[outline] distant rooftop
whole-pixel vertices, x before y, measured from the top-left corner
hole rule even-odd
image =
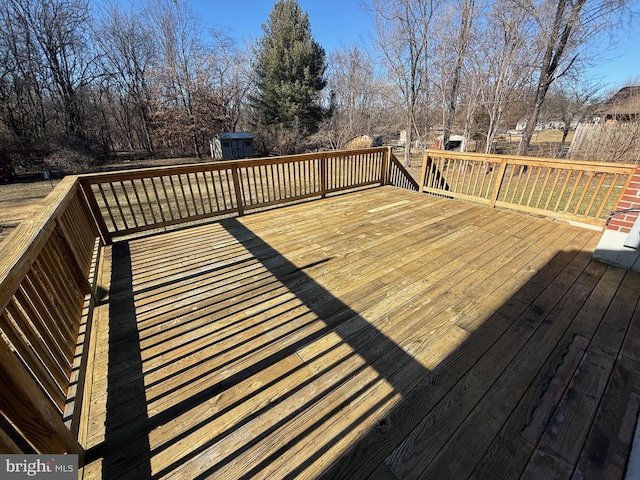
[[[597,109],[595,113],[598,115],[635,115],[640,114],[640,86],[628,86],[621,89]]]

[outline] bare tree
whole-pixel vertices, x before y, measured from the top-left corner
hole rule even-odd
[[[251,67],[248,49],[241,49],[234,40],[219,30],[212,29],[210,33],[213,40],[209,65],[213,90],[223,102],[228,115],[229,130],[236,131],[241,124],[245,128],[249,123],[246,118],[248,107],[248,95],[255,83],[255,73]]]
[[[526,14],[507,1],[491,4],[486,26],[482,34],[482,38],[477,44],[473,63],[480,66],[476,75],[485,77],[478,81],[482,84],[481,91],[481,103],[488,115],[488,124],[486,128],[486,143],[484,149],[486,153],[492,152],[495,140],[500,128],[504,116],[513,103],[521,103],[523,95],[533,69],[532,54],[529,40],[532,26]]]
[[[152,34],[139,11],[124,11],[118,4],[110,4],[98,24],[95,37],[101,49],[101,64],[105,78],[103,84],[101,99],[106,99],[107,103],[113,107],[113,114],[131,150],[140,147],[150,152],[154,150],[151,129],[149,72],[156,55]]]
[[[463,115],[463,137],[468,140],[475,140],[475,152],[480,147],[484,148],[486,136],[486,130],[479,125],[479,116],[486,115],[481,102],[483,92],[486,86],[487,74],[477,58],[478,49],[475,45],[471,50],[469,60],[465,67],[465,74],[460,88],[459,101],[459,109]],[[469,148],[469,143],[465,141],[464,148]]]
[[[438,0],[400,0],[393,2],[382,0],[371,0],[369,5],[374,17],[379,46],[384,58],[389,75],[399,90],[403,103],[406,135],[404,164],[409,167],[411,163],[410,153],[412,141],[412,133],[415,129],[417,111],[419,103],[426,104],[429,90],[429,43],[432,24],[438,4]]]
[[[39,52],[35,44],[28,40],[30,37],[24,23],[14,21],[14,6],[6,0],[0,0],[0,120],[8,134],[7,142],[22,147],[26,147],[41,142],[46,133],[47,119],[44,94],[45,88]]]
[[[89,22],[88,2],[75,0],[64,1],[55,2],[41,1],[33,10],[22,9],[20,17],[22,21],[29,24],[43,56],[44,63],[60,102],[66,121],[67,132],[84,141],[81,91],[94,78],[89,74],[89,64],[93,59],[85,55],[89,50],[86,40],[86,26]]]
[[[156,35],[155,40],[159,50],[154,72],[154,118],[158,124],[157,132],[168,147],[178,147],[182,152],[186,151],[187,135],[197,157],[201,157],[207,138],[212,136],[219,128],[220,121],[225,118],[224,103],[219,99],[214,100],[215,96],[211,83],[210,61],[211,56],[203,41],[202,27],[200,21],[182,0],[151,0],[147,7]]]
[[[438,44],[437,50],[438,54],[438,69],[440,73],[439,87],[442,100],[442,128],[443,132],[442,145],[446,146],[448,144],[459,101],[459,97],[463,79],[463,70],[472,38],[472,29],[478,14],[476,0],[457,0],[447,4],[439,23],[441,28],[437,30]]]
[[[376,66],[370,56],[357,47],[347,47],[333,53],[329,62],[328,83],[332,114],[324,126],[323,130],[332,148],[344,148],[348,141],[356,137],[366,135],[372,137],[386,133],[386,126],[389,115],[382,114],[383,104],[385,104],[385,83],[375,73]]]
[[[13,42],[17,42],[15,52],[19,50],[30,56],[28,63],[29,72],[24,78],[38,79],[38,88],[42,90],[42,95],[54,105],[67,138],[73,139],[83,145],[88,146],[88,139],[85,131],[84,100],[83,95],[89,85],[95,78],[95,55],[88,40],[89,34],[88,29],[91,19],[87,0],[4,0],[5,20],[12,25]]]
[[[546,96],[553,82],[568,72],[577,60],[582,46],[586,45],[588,41],[608,27],[615,14],[624,10],[629,0],[600,0],[588,3],[587,0],[544,0],[537,2],[533,0],[513,0],[516,6],[527,12],[537,25],[537,40],[542,55],[538,70],[537,83],[531,109],[527,119],[527,125],[518,148],[518,154],[526,154]]]

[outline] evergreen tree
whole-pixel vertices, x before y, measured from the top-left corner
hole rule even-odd
[[[327,85],[324,78],[325,66],[325,50],[312,38],[308,15],[302,11],[296,0],[280,0],[274,6],[267,24],[263,26],[264,34],[257,44],[255,68],[257,92],[251,99],[252,105],[256,110],[258,119],[276,138],[282,152],[289,153],[296,148],[293,144],[316,132],[325,113],[320,103],[320,91]]]

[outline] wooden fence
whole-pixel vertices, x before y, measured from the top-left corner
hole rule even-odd
[[[499,207],[560,218],[593,225],[604,225],[635,169],[635,165],[625,164],[482,154],[426,150],[420,183],[422,192],[472,201],[492,207]]]
[[[244,215],[248,211],[314,198],[321,198],[337,192],[386,184],[417,190],[417,184],[401,165],[388,147],[354,151],[328,152],[250,160],[219,162],[84,176],[81,182],[96,217],[104,241],[109,244],[113,238],[228,214]]]
[[[47,198],[47,205],[35,216],[22,223],[0,246],[0,412],[0,451],[7,453],[34,452],[60,453],[67,452],[82,454],[83,450],[76,440],[84,375],[82,368],[90,311],[95,300],[93,279],[100,245],[98,231],[76,177],[66,177]]]
[[[0,453],[77,453],[82,457],[85,451],[77,441],[92,311],[98,299],[96,280],[100,248],[114,237],[226,214],[242,215],[247,211],[369,186],[391,184],[418,190],[418,186],[387,148],[358,151],[334,152],[237,162],[223,162],[100,174],[65,178],[46,199],[46,206],[37,215],[21,224],[0,246]]]
[[[566,158],[575,159],[584,159],[622,163],[637,163],[640,159],[640,119],[637,118],[628,122],[598,123],[599,124],[585,123],[578,124]]]

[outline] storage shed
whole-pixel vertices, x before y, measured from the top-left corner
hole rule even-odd
[[[242,132],[221,132],[214,137],[210,142],[212,158],[225,160],[232,159],[252,158],[254,154],[254,142],[252,133]]]
[[[466,139],[464,136],[460,135],[451,134],[447,143],[445,146],[444,150],[455,151],[466,151]],[[435,138],[434,145],[434,149],[442,149],[443,135],[441,135]]]

